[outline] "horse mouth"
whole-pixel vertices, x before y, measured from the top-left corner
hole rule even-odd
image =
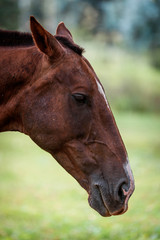
[[[104,197],[104,194],[100,186],[96,185],[95,186],[89,194],[89,196],[88,201],[90,206],[95,210],[102,216],[105,217],[109,217],[113,215],[120,215],[126,212],[128,208],[128,204],[115,204],[117,205],[116,207],[109,198],[107,202],[106,199],[106,197]],[[113,204],[113,208],[112,205],[112,203]],[[115,202],[114,200],[113,202]]]
[[[98,186],[97,188],[97,193],[95,194],[90,193],[88,199],[89,205],[101,215],[105,217],[110,217],[111,215],[107,205],[105,203],[103,199],[103,197],[100,190],[99,192],[98,190]]]

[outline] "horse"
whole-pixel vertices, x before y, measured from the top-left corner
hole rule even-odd
[[[109,104],[106,97],[104,89],[101,83],[88,60],[83,55],[84,49],[74,42],[72,35],[63,22],[58,24],[55,36],[44,29],[32,15],[30,18],[30,25],[31,33],[22,33],[21,32],[0,30],[0,132],[9,131],[18,131],[27,135],[39,146],[44,150],[50,153],[67,172],[72,175],[87,192],[89,205],[101,215],[108,217],[114,215],[119,215],[125,213],[128,208],[128,201],[134,190],[134,178],[129,164],[127,152],[117,126]]]

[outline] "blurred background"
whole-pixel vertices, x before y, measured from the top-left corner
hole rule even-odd
[[[160,239],[160,0],[67,0],[0,0],[0,28],[12,30],[29,31],[29,16],[33,14],[47,30],[54,34],[58,23],[62,20],[72,33],[75,42],[85,48],[85,55],[92,65],[104,87],[118,126],[128,152],[136,183],[136,189],[129,202],[129,211],[120,217],[103,218],[90,208],[87,202],[87,195],[74,179],[59,166],[54,159],[34,144],[28,137],[18,133],[1,133],[0,140],[0,239],[11,240],[26,240],[30,239],[39,240],[71,240],[89,240],[133,240]]]

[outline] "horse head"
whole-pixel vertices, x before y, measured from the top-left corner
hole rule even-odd
[[[56,31],[56,35],[52,35],[47,31],[36,21],[32,16],[30,22],[32,35],[35,45],[32,54],[39,54],[39,60],[36,65],[38,70],[34,76],[34,81],[28,86],[22,99],[21,107],[23,127],[25,133],[29,135],[39,146],[50,153],[79,183],[89,194],[88,200],[91,207],[97,211],[103,216],[108,216],[122,214],[128,209],[128,200],[134,190],[134,182],[128,159],[126,150],[117,127],[102,85],[90,64],[82,54],[83,50],[79,46],[75,44],[70,32],[63,23],[59,24]]]

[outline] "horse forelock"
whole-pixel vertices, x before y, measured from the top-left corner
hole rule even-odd
[[[70,41],[67,37],[56,35],[55,38],[61,43],[65,46],[77,53],[77,54],[81,56],[84,51],[84,48],[81,47],[73,42]]]

